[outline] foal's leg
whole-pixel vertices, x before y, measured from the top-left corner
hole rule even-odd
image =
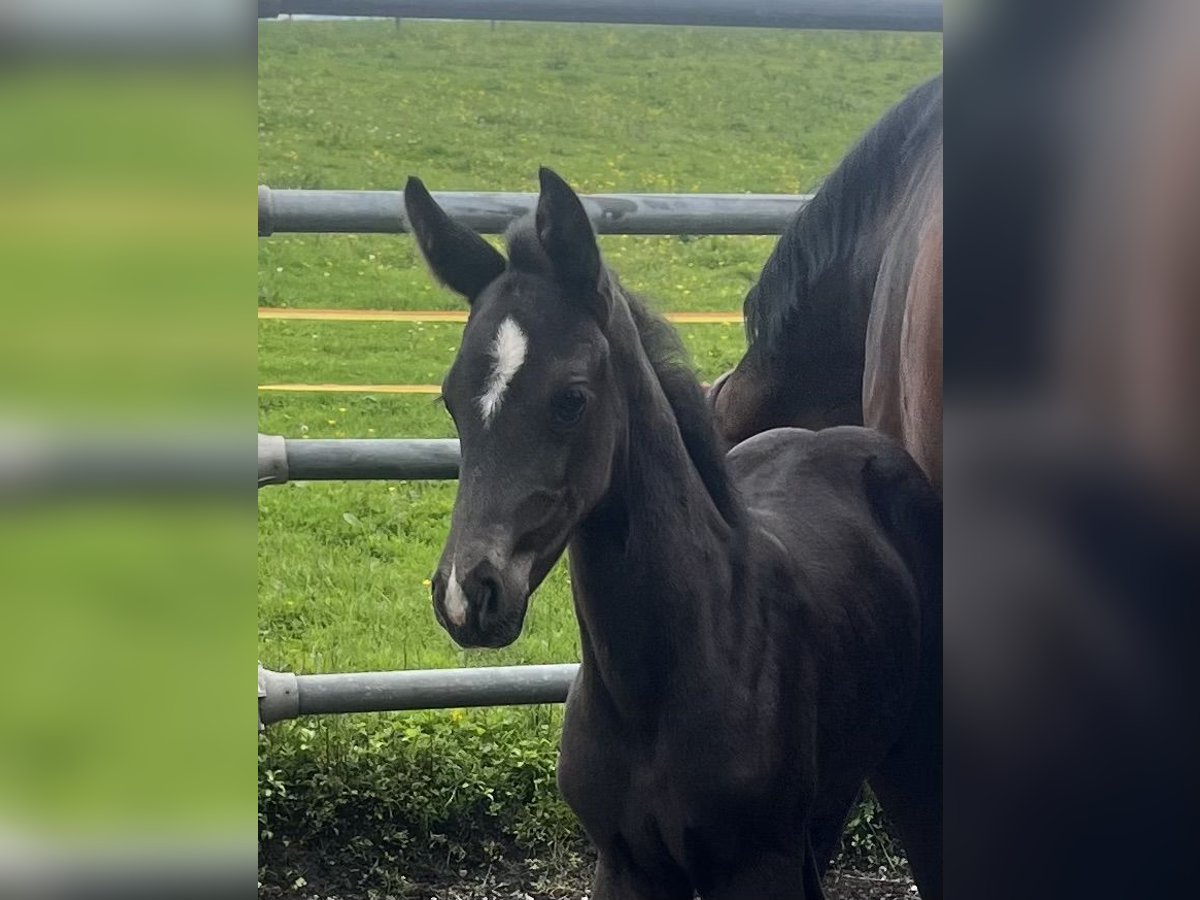
[[[846,822],[861,793],[861,788],[855,788],[853,792],[817,802],[810,816],[810,831],[815,865],[821,876],[825,874],[838,850]]]
[[[811,848],[807,848],[803,853],[791,855],[769,854],[761,856],[730,874],[702,895],[703,900],[791,900],[824,900],[820,874]]]
[[[897,827],[922,900],[939,900],[943,897],[942,828],[942,715],[941,643],[940,637],[930,640],[931,650],[926,657],[917,693],[909,720],[900,737],[887,753],[882,763],[869,780],[888,816]]]
[[[694,893],[690,886],[679,879],[653,879],[638,871],[619,853],[603,853],[599,856],[591,896],[592,900],[693,900]]]
[[[940,732],[936,738],[910,732],[890,752],[870,782],[887,814],[897,827],[922,900],[939,900],[943,897],[942,842],[942,785]]]

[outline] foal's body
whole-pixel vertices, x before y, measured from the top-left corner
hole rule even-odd
[[[450,534],[432,586],[435,615],[459,644],[502,647],[519,636],[529,596],[568,545],[583,664],[568,701],[560,763],[561,789],[600,851],[593,900],[691,900],[762,900],[821,897],[820,874],[835,847],[848,808],[867,777],[898,824],[926,900],[938,896],[940,722],[930,716],[940,698],[940,540],[940,502],[911,459],[891,440],[862,428],[772,431],[725,455],[700,386],[681,360],[678,336],[624,291],[603,264],[581,202],[561,179],[544,169],[536,219],[509,234],[509,259],[448,218],[417,181],[405,188],[407,213],[433,271],[473,304],[461,346],[442,389],[462,442],[462,467]]]
[[[597,524],[586,523],[571,546],[572,577],[582,637],[582,668],[567,705],[559,779],[564,795],[600,848],[601,868],[596,897],[691,897],[693,886],[706,898],[794,897],[803,878],[812,897],[815,878],[835,850],[846,813],[865,778],[878,774],[881,795],[894,793],[885,759],[903,741],[920,687],[921,656],[933,638],[933,560],[912,559],[912,549],[883,530],[869,490],[893,481],[930,515],[935,507],[915,466],[893,443],[864,429],[841,428],[820,433],[789,429],[769,432],[742,444],[729,457],[730,473],[747,505],[747,520],[736,530],[697,509],[690,532],[656,528],[676,513],[644,504],[647,495],[672,503],[697,487],[677,481],[690,467],[635,468],[658,483],[617,486]],[[618,539],[604,520],[619,508],[628,519],[629,539]],[[904,745],[899,752],[922,753],[931,749]],[[931,814],[938,801],[925,797]],[[712,547],[700,557],[696,545]]]

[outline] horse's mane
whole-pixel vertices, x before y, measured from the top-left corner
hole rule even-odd
[[[615,274],[605,266],[602,290],[610,290],[614,301],[626,303],[636,327],[641,346],[649,361],[674,415],[686,450],[704,485],[723,519],[732,526],[740,520],[740,507],[725,467],[725,446],[718,433],[703,390],[691,367],[684,345],[673,327],[663,318],[650,310],[644,301],[621,286]],[[511,225],[506,235],[509,263],[515,269],[533,274],[550,275],[552,267],[538,238],[530,216]]]
[[[914,90],[887,112],[854,146],[821,185],[810,202],[796,213],[785,229],[743,305],[750,353],[764,360],[784,358],[787,346],[796,341],[791,319],[808,310],[818,282],[836,266],[848,264],[865,230],[871,228],[879,211],[890,207],[922,162],[931,140],[941,132],[942,75],[937,76]]]

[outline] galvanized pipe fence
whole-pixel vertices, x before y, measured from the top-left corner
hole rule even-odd
[[[655,0],[354,0],[258,0],[258,18],[297,14],[481,20],[910,31],[942,31],[942,0]],[[300,675],[258,668],[259,726],[303,715],[562,702],[579,667],[575,664],[464,669]],[[598,232],[606,234],[764,235],[781,233],[790,217],[810,199],[808,195],[735,194],[605,194],[582,198]],[[294,440],[260,434],[258,446],[258,487],[302,480],[453,479],[458,475],[459,449],[455,440]],[[258,187],[259,236],[281,233],[400,233],[408,231],[401,191],[282,190]],[[433,195],[452,216],[481,233],[501,233],[514,220],[534,209],[537,195],[520,193],[443,192]]]
[[[772,235],[781,233],[792,216],[811,199],[811,195],[763,194],[594,194],[581,197],[596,230],[602,234],[647,235]],[[400,233],[409,232],[402,191],[361,191],[274,189],[263,185],[258,188],[258,236],[282,233]],[[432,195],[453,218],[483,234],[502,234],[511,222],[536,209],[537,194],[512,192],[436,192]]]
[[[579,664],[556,664],[458,669],[299,675],[258,667],[259,729],[274,722],[306,715],[552,703],[564,702]],[[258,487],[305,480],[386,480],[455,479],[459,471],[459,444],[458,440],[376,439],[290,440],[279,435],[258,435]]]
[[[501,21],[517,20],[530,21],[625,24],[931,32],[942,30],[942,0],[654,0],[650,3],[643,0],[258,0],[258,18],[273,18],[284,15],[358,16],[396,18],[426,18]]]
[[[453,480],[459,476],[459,442],[454,439],[292,439],[260,434],[258,438],[258,486],[276,485],[294,481],[357,480]]]
[[[271,723],[306,715],[334,714],[557,703],[563,702],[579,668],[578,664],[553,664],[452,669],[301,675],[271,671],[260,666],[258,672],[259,730]]]

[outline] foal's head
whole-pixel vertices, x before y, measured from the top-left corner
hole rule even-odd
[[[470,303],[470,313],[457,356],[443,382],[443,397],[459,433],[463,460],[449,536],[432,583],[433,605],[438,620],[460,646],[505,647],[520,635],[530,593],[539,585],[563,551],[575,527],[606,493],[622,418],[605,331],[613,300],[593,231],[580,200],[559,176],[544,168],[534,221],[520,223],[509,232],[509,260],[475,233],[451,220],[415,177],[404,188],[407,218],[434,275]]]

